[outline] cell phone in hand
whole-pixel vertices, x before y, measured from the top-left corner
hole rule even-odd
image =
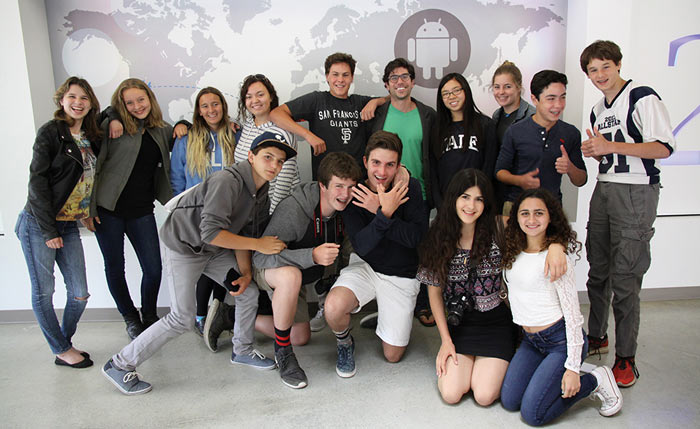
[[[223,286],[230,292],[235,293],[239,291],[240,287],[239,285],[233,285],[232,282],[240,278],[240,274],[232,267],[228,272],[224,281],[223,282]]]

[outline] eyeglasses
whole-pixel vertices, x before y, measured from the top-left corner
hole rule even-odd
[[[392,75],[387,79],[393,83],[395,83],[400,79],[403,81],[407,81],[410,79],[410,75],[407,73],[399,75]]]
[[[455,96],[455,97],[460,95],[464,90],[460,87],[461,88],[456,88],[450,91],[443,91],[441,94],[442,98],[445,99],[449,98],[451,95]]]

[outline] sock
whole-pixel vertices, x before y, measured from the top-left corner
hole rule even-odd
[[[349,327],[344,330],[340,332],[335,332],[334,330],[334,333],[336,337],[338,345],[344,345],[351,344],[352,342],[352,338],[349,333],[350,329]]]
[[[196,317],[196,321],[200,322],[205,319],[206,316],[201,316],[197,315]]]
[[[275,334],[275,341],[274,348],[276,353],[281,347],[286,347],[291,346],[290,337],[291,327],[284,330],[281,330],[276,327],[274,328]]]

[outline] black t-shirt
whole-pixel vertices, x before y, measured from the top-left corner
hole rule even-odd
[[[139,152],[127,182],[115,206],[114,213],[125,218],[135,218],[144,216],[153,213],[155,194],[155,177],[156,171],[159,166],[162,168],[162,159],[160,150],[157,144],[150,135],[147,130],[142,136]]]
[[[497,130],[496,128],[499,143],[499,147],[503,139],[505,132],[514,122],[517,114],[517,110],[512,112],[510,114],[502,113],[497,124]]]
[[[447,135],[442,144],[443,152],[437,160],[434,154],[431,150],[431,168],[433,180],[432,187],[433,196],[436,206],[438,207],[451,179],[459,170],[470,168],[482,170],[493,182],[494,168],[498,152],[498,143],[495,133],[495,127],[492,120],[482,115],[480,119],[482,128],[483,141],[479,142],[478,137],[472,133],[465,132],[462,122],[452,122]]]
[[[336,98],[327,91],[315,91],[285,103],[295,120],[308,120],[310,131],[325,141],[327,151],[318,156],[312,156],[312,175],[316,181],[316,173],[320,162],[326,154],[333,152],[345,152],[354,157],[361,167],[367,139],[369,135],[369,127],[366,122],[361,121],[360,112],[371,97],[352,94],[346,99]]]

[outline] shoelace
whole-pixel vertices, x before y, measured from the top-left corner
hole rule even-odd
[[[620,363],[619,366],[622,370],[626,369],[627,365],[631,365],[630,366],[636,378],[639,378],[639,373],[635,365],[630,358],[619,358]],[[617,360],[614,365],[617,366]]]
[[[318,318],[322,318],[324,315],[324,308],[322,307],[320,308],[319,308],[315,316],[314,315],[314,319]]]
[[[264,360],[266,359],[265,355],[264,355],[255,349],[253,349],[250,354],[250,356],[254,358],[255,357],[259,358],[260,360]]]
[[[125,383],[129,383],[131,381],[135,379],[138,381],[139,381],[140,374],[135,371],[131,371],[131,372],[126,373],[123,378],[123,382]]]

